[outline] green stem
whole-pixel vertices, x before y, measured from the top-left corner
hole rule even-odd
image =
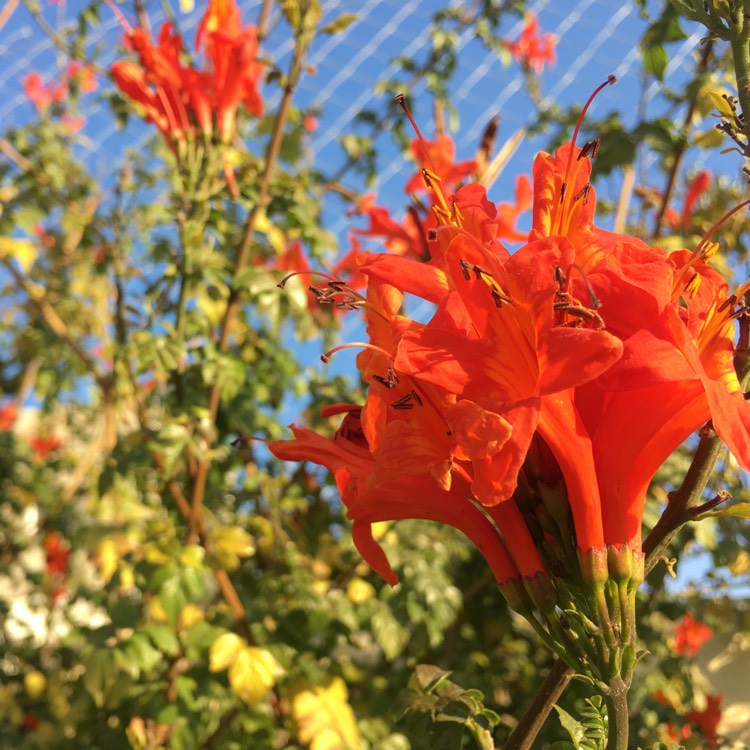
[[[610,684],[610,691],[605,697],[608,713],[608,737],[607,750],[628,750],[629,722],[629,715],[627,698],[628,686],[620,677],[616,677]]]
[[[738,96],[741,112],[744,117],[744,123],[743,132],[746,138],[750,141],[750,88],[750,31],[742,4],[738,3],[735,11],[737,15],[737,22],[731,27],[730,40],[734,65]]]

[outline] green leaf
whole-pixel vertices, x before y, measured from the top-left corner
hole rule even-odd
[[[115,653],[107,649],[98,649],[93,651],[86,661],[86,669],[83,682],[85,688],[92,698],[97,707],[102,708],[106,702],[106,697],[117,678],[118,671],[115,666]]]
[[[320,28],[320,33],[332,35],[342,32],[358,19],[358,15],[351,13],[343,13],[332,21]]]
[[[170,624],[174,627],[182,610],[188,602],[188,599],[178,574],[169,578],[163,582],[159,589],[158,597],[164,611],[168,619]]]
[[[172,629],[165,625],[155,624],[145,631],[156,647],[162,652],[168,656],[173,656],[178,653],[180,647],[179,642],[175,633]]]
[[[583,725],[563,709],[557,705],[553,706],[559,715],[561,725],[571,737],[575,750],[589,750],[583,743],[586,741],[586,733]]]
[[[663,81],[664,75],[668,60],[667,54],[665,48],[658,44],[648,46],[644,51],[643,58],[643,66],[646,71],[654,75],[658,80]]]
[[[750,502],[738,502],[709,511],[704,514],[701,514],[699,518],[703,518],[711,516],[725,516],[736,517],[746,519],[750,519]]]

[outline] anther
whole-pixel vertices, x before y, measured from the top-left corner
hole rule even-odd
[[[582,196],[584,199],[582,204],[586,205],[588,199],[588,195],[591,188],[591,183],[586,183],[583,188],[576,193],[573,198],[574,202],[575,201],[579,200]]]
[[[595,158],[597,156],[601,143],[601,139],[597,137],[595,139],[588,141],[583,145],[579,154],[577,158],[578,160],[582,159],[591,154],[591,158]]]
[[[731,294],[717,309],[717,312],[721,312],[727,308],[731,306],[733,309],[737,302],[737,297],[735,294]]]
[[[502,303],[511,303],[512,299],[506,295],[502,294],[498,289],[493,288],[491,291],[491,295],[495,304],[498,308],[502,307]]]

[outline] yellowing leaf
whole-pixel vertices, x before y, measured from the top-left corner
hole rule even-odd
[[[44,692],[46,688],[47,682],[45,675],[35,669],[24,676],[24,688],[28,696],[33,700],[38,699]]]
[[[750,554],[745,550],[740,550],[735,558],[728,566],[731,573],[737,577],[746,573],[750,570]]]
[[[110,581],[118,566],[119,556],[116,542],[111,538],[105,538],[100,543],[98,549],[98,558],[100,574],[105,585]]]
[[[34,243],[27,239],[4,237],[0,237],[0,258],[7,259],[15,259],[23,272],[27,273],[33,265],[38,255],[38,250]]]
[[[722,144],[724,136],[723,132],[713,128],[709,130],[698,134],[695,138],[695,144],[699,147],[705,149],[711,149],[716,148]]]
[[[353,711],[348,702],[347,687],[341,678],[335,677],[326,685],[312,685],[302,686],[292,694],[292,716],[298,727],[298,736],[301,742],[310,744],[310,750],[360,750],[362,742]]]
[[[731,118],[733,114],[732,108],[726,99],[721,95],[722,91],[718,89],[710,89],[706,92],[717,111],[722,115]]]
[[[256,647],[245,647],[237,655],[229,670],[228,676],[230,685],[234,693],[249,705],[253,705],[262,699],[270,688],[275,684],[276,679],[282,672],[281,667],[270,652]]]
[[[216,639],[210,647],[209,658],[209,669],[213,672],[217,672],[226,669],[234,662],[238,655],[246,645],[242,638],[234,633],[224,633]]]
[[[283,254],[286,248],[286,240],[283,232],[273,225],[264,212],[261,212],[256,222],[256,228],[258,232],[265,234],[270,244],[279,255]]]
[[[359,577],[355,577],[350,580],[347,586],[346,594],[349,601],[355,604],[360,604],[374,597],[376,592],[374,587],[370,583]]]
[[[227,570],[231,571],[237,569],[240,564],[240,558],[251,556],[256,552],[252,536],[242,528],[234,526],[232,527],[221,527],[212,531],[210,536],[212,552],[220,564]]]
[[[197,622],[205,619],[205,614],[201,608],[194,604],[188,604],[181,611],[179,619],[179,625],[180,629],[187,629]]]

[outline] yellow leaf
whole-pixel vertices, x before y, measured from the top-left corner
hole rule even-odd
[[[115,540],[111,538],[105,538],[100,543],[98,547],[98,558],[100,574],[105,585],[109,583],[118,566],[119,556]]]
[[[245,642],[237,635],[233,633],[224,633],[216,639],[210,647],[209,658],[209,667],[210,671],[215,672],[221,671],[228,668],[235,660],[240,652],[245,648]]]
[[[301,742],[309,744],[311,750],[361,750],[362,742],[353,711],[348,702],[347,687],[341,678],[336,677],[331,679],[326,685],[301,685],[292,695],[292,716],[298,727],[298,736]]]
[[[260,212],[259,216],[256,222],[256,230],[261,233],[265,234],[270,244],[279,255],[283,254],[286,248],[286,240],[283,232],[273,225],[264,212]]]
[[[28,696],[33,700],[38,699],[44,692],[46,688],[47,682],[45,675],[35,669],[24,676],[24,688]]]
[[[253,705],[262,699],[270,688],[275,684],[276,679],[282,672],[281,667],[270,652],[264,649],[248,646],[241,650],[237,655],[229,670],[228,676],[230,685],[234,693],[249,705]]]
[[[179,625],[180,629],[187,629],[197,622],[205,619],[205,614],[201,608],[194,604],[188,604],[181,611],[179,619]]]
[[[38,255],[38,250],[34,243],[27,239],[4,237],[0,237],[0,258],[6,259],[15,259],[24,273],[27,273],[33,265]]]
[[[237,569],[240,564],[240,558],[251,556],[255,553],[255,546],[252,536],[242,528],[235,526],[231,527],[220,527],[212,531],[210,535],[212,552],[222,566],[227,570],[231,571]]]
[[[347,586],[346,594],[348,599],[354,604],[360,604],[374,597],[376,592],[374,587],[370,583],[359,577],[355,577],[350,580]]]
[[[695,138],[695,144],[699,147],[705,149],[711,149],[716,148],[722,144],[724,136],[724,134],[720,131],[713,128],[709,130],[698,134]]]
[[[710,89],[706,92],[717,111],[722,115],[730,118],[733,117],[733,112],[732,108],[726,99],[721,95],[723,90],[717,89]]]
[[[197,297],[197,305],[199,310],[210,324],[215,326],[221,321],[226,307],[226,299],[228,295],[228,291],[211,294],[206,290],[202,290]]]
[[[745,550],[740,550],[735,558],[728,566],[731,573],[735,576],[739,576],[747,573],[750,568],[750,554]]]

